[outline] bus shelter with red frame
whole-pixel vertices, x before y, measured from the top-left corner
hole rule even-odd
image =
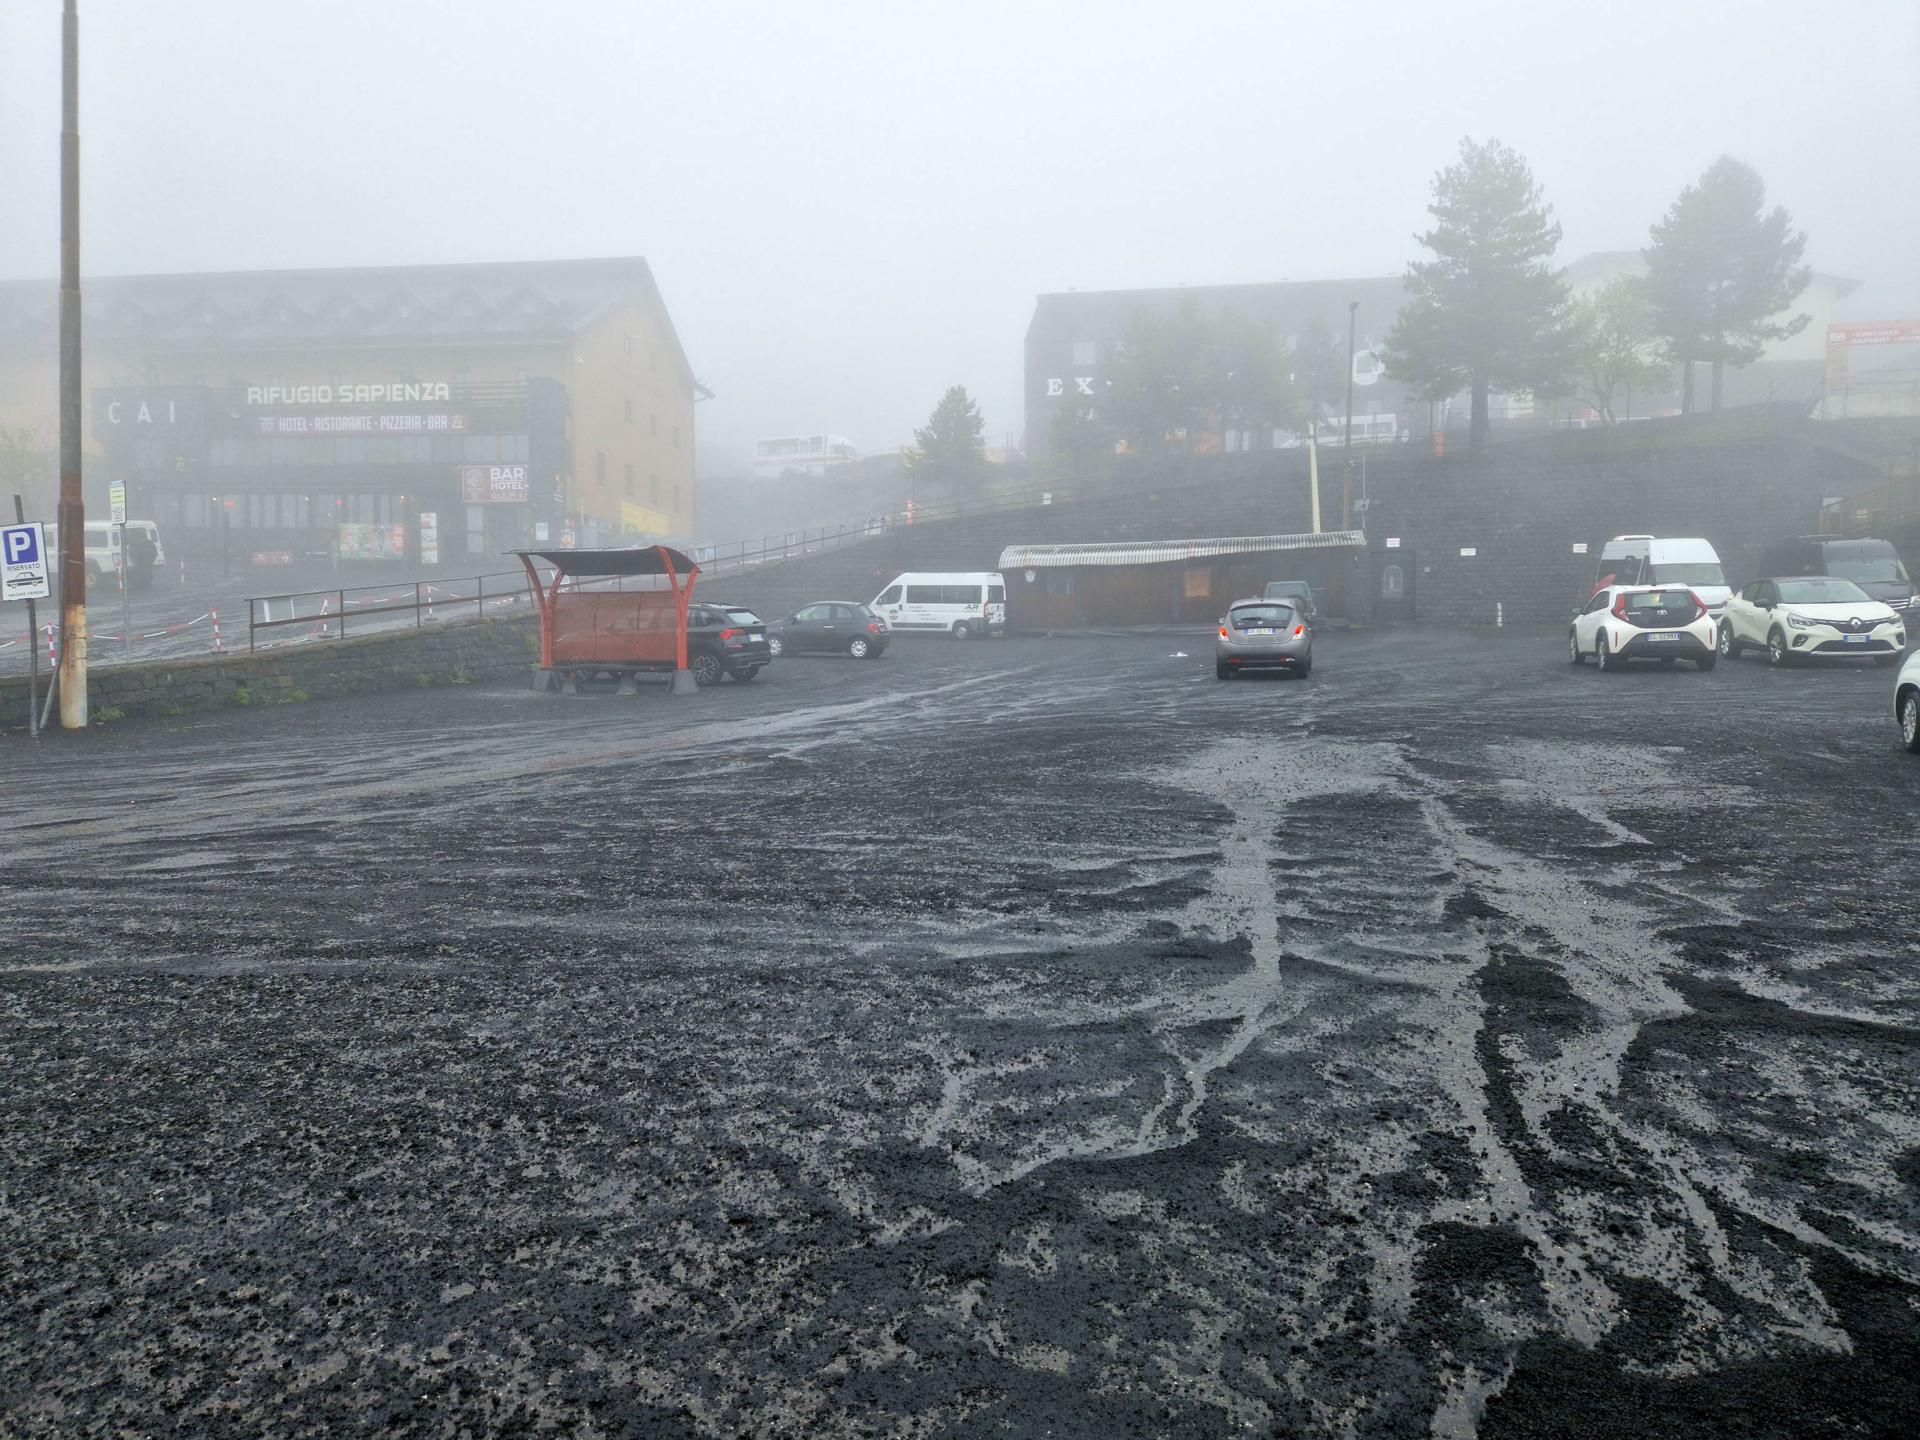
[[[540,659],[534,673],[534,689],[575,693],[581,684],[612,679],[623,692],[631,692],[636,674],[671,674],[671,693],[691,693],[696,688],[687,665],[687,625],[692,586],[700,570],[691,557],[672,547],[659,545],[641,548],[516,551],[526,571],[540,624]],[[542,580],[540,565],[552,567],[551,579]]]

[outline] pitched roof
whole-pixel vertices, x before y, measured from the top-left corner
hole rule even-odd
[[[1359,300],[1362,325],[1377,332],[1383,330],[1405,301],[1404,277],[1398,275],[1324,280],[1264,282],[1233,285],[1162,287],[1152,289],[1056,292],[1039,294],[1028,334],[1070,325],[1087,338],[1123,332],[1135,313],[1141,310],[1172,312],[1183,304],[1194,304],[1202,310],[1227,309],[1268,321],[1277,329],[1293,333],[1315,320],[1339,331],[1350,301]]]
[[[97,277],[83,281],[83,324],[89,341],[113,346],[134,345],[148,351],[342,347],[410,343],[482,343],[566,338],[591,326],[602,315],[636,301],[654,306],[683,371],[692,376],[647,261],[639,256],[602,259]],[[0,281],[0,347],[50,346],[57,331],[58,291],[52,281]]]

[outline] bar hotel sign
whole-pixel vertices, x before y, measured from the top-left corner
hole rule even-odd
[[[529,470],[527,464],[503,464],[499,465],[461,465],[459,471],[463,500],[470,504],[526,503],[530,498]]]

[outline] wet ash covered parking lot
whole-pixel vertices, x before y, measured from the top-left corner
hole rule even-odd
[[[882,661],[792,660],[689,701],[462,689],[0,743],[14,813],[1,894],[0,1433],[198,1435],[1897,1435],[1920,1427],[1920,988],[1912,880],[1920,766],[1897,749],[1886,670],[1571,670],[1560,635],[1400,631],[1322,637],[1312,678],[1215,682],[1205,636],[900,643]]]

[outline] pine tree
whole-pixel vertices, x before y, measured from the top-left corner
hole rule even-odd
[[[1427,399],[1442,399],[1470,387],[1472,400],[1470,450],[1481,453],[1488,433],[1488,394],[1493,387],[1550,391],[1558,387],[1566,367],[1567,290],[1563,277],[1548,264],[1562,233],[1524,158],[1495,140],[1478,145],[1469,137],[1461,142],[1461,160],[1436,175],[1429,211],[1437,224],[1418,239],[1436,258],[1410,264],[1405,278],[1410,297],[1389,339],[1389,370]]]
[[[989,470],[983,437],[984,421],[976,402],[971,399],[963,386],[955,385],[947,390],[931,414],[927,426],[915,431],[916,446],[905,453],[906,467],[911,474],[957,493],[973,490],[983,482]]]
[[[1769,342],[1794,336],[1809,323],[1807,314],[1780,318],[1806,288],[1812,271],[1799,263],[1807,242],[1804,232],[1793,232],[1791,218],[1782,206],[1763,214],[1766,186],[1754,168],[1723,154],[1695,183],[1684,188],[1663,220],[1651,227],[1652,244],[1646,250],[1648,304],[1668,359],[1682,366],[1683,413],[1694,410],[1694,363],[1712,363],[1712,410],[1720,410],[1724,365],[1747,365],[1760,358]]]

